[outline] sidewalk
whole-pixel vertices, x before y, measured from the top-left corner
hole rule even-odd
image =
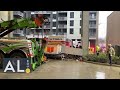
[[[90,61],[85,61],[83,62],[90,63],[102,65],[110,66],[110,64],[108,63],[103,63]],[[111,66],[120,67],[120,65],[115,64],[111,64],[113,65]]]

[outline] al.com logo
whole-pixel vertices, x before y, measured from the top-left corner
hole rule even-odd
[[[3,63],[3,71],[6,72],[11,72],[16,73],[14,72],[21,73],[30,73],[31,69],[30,68],[30,60],[26,58],[19,58],[21,59],[15,58],[4,58]]]

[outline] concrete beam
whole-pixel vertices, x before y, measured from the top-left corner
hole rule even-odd
[[[87,55],[88,53],[89,48],[88,50],[89,44],[89,11],[82,11],[82,28],[81,26],[82,30],[81,28],[82,32],[82,38],[81,36],[82,44],[82,53],[83,55]]]
[[[0,22],[4,22],[1,20],[1,18],[5,21],[12,20],[13,18],[13,11],[0,11]],[[6,37],[13,37],[13,33],[11,31],[11,33],[5,36]]]

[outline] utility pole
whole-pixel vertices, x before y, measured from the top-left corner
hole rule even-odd
[[[89,50],[88,48],[89,46],[89,11],[82,11],[82,27],[81,28],[82,32],[81,36],[82,44],[82,51],[83,55],[87,55]]]

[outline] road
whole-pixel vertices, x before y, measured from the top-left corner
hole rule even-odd
[[[28,74],[26,73],[3,73],[2,69],[0,72],[0,79],[120,79],[120,67],[108,66],[93,64],[91,63],[81,62],[73,60],[66,61],[56,60],[49,60],[48,62],[44,64],[39,67],[34,71]]]

